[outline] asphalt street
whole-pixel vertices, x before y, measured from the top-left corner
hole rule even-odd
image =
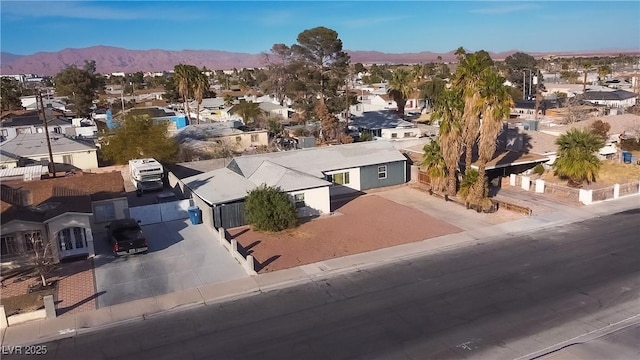
[[[519,235],[396,263],[345,273],[300,286],[265,293],[234,301],[170,313],[49,343],[47,355],[36,358],[75,359],[470,359],[507,359],[540,357],[539,351],[639,314],[640,286],[640,209]]]

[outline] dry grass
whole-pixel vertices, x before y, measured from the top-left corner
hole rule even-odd
[[[34,311],[45,308],[44,307],[43,297],[48,295],[52,295],[56,298],[57,285],[44,290],[36,291],[22,295],[14,296],[0,299],[0,304],[4,305],[6,314],[6,316]]]
[[[591,189],[606,187],[617,183],[620,184],[631,183],[640,180],[640,165],[632,164],[625,164],[610,160],[606,160],[602,162],[602,166],[596,182],[589,184],[583,184],[584,188]],[[567,186],[568,182],[554,175],[553,171],[547,171],[542,176],[543,180],[553,183]]]

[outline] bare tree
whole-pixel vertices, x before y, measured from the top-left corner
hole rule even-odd
[[[563,124],[570,124],[584,120],[588,117],[588,111],[587,111],[579,105],[579,101],[574,97],[567,99],[565,109],[565,113],[563,119]]]
[[[55,266],[55,260],[53,256],[53,241],[44,241],[41,231],[30,231],[25,233],[24,234],[24,247],[21,252],[21,256],[25,259],[28,265],[33,266],[40,277],[43,287],[47,287],[47,277],[53,270]]]

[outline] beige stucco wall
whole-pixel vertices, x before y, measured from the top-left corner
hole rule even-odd
[[[196,206],[200,208],[202,212],[202,219],[203,223],[210,229],[215,230],[215,227],[213,223],[213,208],[209,205],[197,195],[193,194],[193,198],[192,198],[194,206]]]
[[[264,131],[255,131],[253,132],[249,132],[222,137],[223,141],[225,141],[233,146],[235,151],[243,151],[253,146],[268,146],[268,132]],[[251,141],[251,135],[257,135],[256,141]]]
[[[85,151],[53,154],[53,161],[56,163],[64,163],[64,155],[71,155],[71,165],[83,170],[98,168],[97,154],[95,149],[89,149]],[[48,154],[41,154],[27,157],[27,158],[39,161],[42,159],[48,160],[49,158]]]

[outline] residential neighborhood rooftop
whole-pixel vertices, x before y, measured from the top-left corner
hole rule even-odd
[[[2,150],[7,156],[26,157],[31,157],[39,155],[48,155],[48,150],[46,138],[46,134],[42,133],[37,133],[33,134],[19,134],[14,138],[2,143]],[[96,147],[88,143],[72,139],[61,134],[49,133],[51,148],[53,153],[65,153],[96,150]]]
[[[91,201],[102,200],[125,196],[124,181],[120,172],[113,172],[96,174],[79,172],[69,176],[29,181],[15,180],[3,181],[1,188],[0,212],[3,223],[18,219],[36,221],[43,221],[67,212],[73,212],[92,213]]]
[[[381,110],[379,111],[366,111],[359,114],[354,117],[350,125],[356,126],[361,128],[372,129],[394,128],[401,127],[414,127],[413,123],[404,120],[400,118],[395,110]]]
[[[242,174],[247,177],[254,173],[262,163],[267,160],[290,169],[311,175],[321,179],[325,176],[322,172],[397,161],[407,160],[393,145],[385,141],[370,141],[365,142],[312,148],[290,151],[243,156],[234,158],[235,163]]]

